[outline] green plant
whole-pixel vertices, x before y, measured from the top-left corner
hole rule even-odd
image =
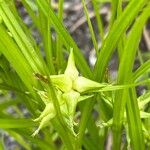
[[[92,0],[92,2],[101,40],[101,47],[99,47],[89,15],[85,0],[82,0],[83,7],[96,53],[97,60],[93,70],[91,69],[81,51],[63,24],[63,0],[59,0],[58,9],[58,14],[53,10],[50,0],[38,0],[34,1],[26,0],[20,0],[32,19],[34,28],[38,30],[42,39],[42,46],[36,43],[32,34],[32,30],[25,25],[16,8],[15,0],[0,0],[0,92],[3,96],[3,100],[0,104],[0,123],[1,133],[6,132],[16,140],[21,145],[26,149],[62,149],[75,150],[84,148],[90,150],[105,149],[105,142],[111,130],[113,137],[113,149],[115,150],[131,148],[137,150],[143,150],[147,147],[150,148],[150,121],[149,104],[150,100],[149,83],[149,74],[150,60],[144,62],[141,53],[139,52],[140,59],[142,60],[142,64],[135,71],[133,70],[135,59],[139,57],[136,55],[139,50],[138,46],[141,36],[143,28],[150,15],[150,4],[149,0],[138,0],[126,1],[126,7],[122,9],[123,0],[118,0],[108,1],[112,4],[112,15],[110,21],[108,32],[106,38],[103,24],[99,12],[100,4],[107,2],[107,1]],[[118,55],[119,63],[117,79],[108,83],[106,79],[108,64],[116,49]],[[139,97],[135,88],[141,85],[146,85],[146,91]],[[18,105],[23,105],[28,111],[28,116],[26,117]],[[8,107],[12,107],[16,114],[11,114],[5,111]],[[124,131],[126,136],[125,141],[122,141],[122,135]],[[67,62],[63,54],[69,54]],[[0,143],[0,148],[3,149],[3,138]],[[55,41],[52,37],[54,31],[56,34]],[[14,98],[11,94],[10,91],[15,93]],[[99,116],[94,115],[95,111]],[[45,57],[42,54],[44,51]]]

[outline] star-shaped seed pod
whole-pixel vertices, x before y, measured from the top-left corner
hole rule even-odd
[[[65,92],[67,92],[71,90],[74,90],[80,93],[87,92],[95,90],[108,86],[108,84],[104,83],[99,83],[86,78],[81,76],[79,76],[79,73],[75,65],[74,57],[72,48],[70,51],[70,54],[68,60],[67,66],[65,71],[64,74],[58,75],[51,75],[50,77],[53,84],[53,85],[57,87],[61,90]]]
[[[78,101],[79,102],[93,96],[92,92],[95,90],[97,91],[99,89],[107,86],[109,84],[101,84],[97,82],[91,80],[81,76],[79,76],[79,73],[76,67],[74,59],[73,51],[71,48],[66,69],[64,72],[64,74],[56,75],[51,75],[50,77],[52,84],[55,88],[56,94],[57,92],[57,96],[59,103],[61,112],[65,119],[69,127],[71,127],[71,129],[74,135],[73,126],[74,122],[73,119],[75,112]],[[34,137],[39,131],[41,129],[48,124],[48,122],[56,116],[56,112],[53,105],[52,101],[47,97],[47,92],[45,91],[40,91],[36,90],[39,91],[36,93],[38,93],[45,104],[45,108],[44,110],[38,118],[33,121],[39,121],[40,123],[39,127],[38,128],[33,134]],[[40,77],[42,78],[45,80],[47,79],[44,77]],[[41,75],[39,76],[38,74],[39,78]],[[82,97],[81,95],[82,93]]]

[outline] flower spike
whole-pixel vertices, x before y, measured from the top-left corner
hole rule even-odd
[[[50,75],[50,77],[52,84],[55,88],[55,90],[57,94],[58,102],[59,102],[60,110],[64,119],[68,126],[71,130],[73,135],[76,135],[74,131],[74,117],[76,109],[77,103],[81,101],[89,98],[93,96],[93,94],[89,92],[95,92],[99,89],[106,87],[109,84],[99,83],[91,80],[81,76],[79,76],[79,73],[75,65],[74,57],[73,53],[73,49],[71,47],[70,52],[70,54],[68,60],[67,66],[65,71],[64,74],[54,75]],[[56,112],[54,108],[53,104],[49,97],[47,95],[47,91],[42,91],[36,90],[37,92],[40,96],[42,100],[45,104],[46,105],[44,110],[38,118],[33,121],[39,121],[40,123],[39,127],[38,128],[33,134],[34,137],[39,131],[41,129],[48,124],[50,120],[54,118],[56,116]],[[47,78],[39,74],[36,74],[36,77],[41,80],[48,84],[47,79]]]

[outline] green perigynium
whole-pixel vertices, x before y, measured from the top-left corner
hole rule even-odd
[[[75,112],[77,104],[79,101],[84,100],[92,96],[94,96],[89,92],[95,90],[96,90],[99,88],[105,87],[108,85],[106,84],[101,84],[81,76],[79,76],[79,73],[75,65],[73,51],[71,48],[66,69],[64,73],[65,74],[55,75],[51,75],[50,78],[52,83],[55,88],[55,92],[57,93],[57,97],[59,102],[61,112],[65,119],[64,119],[67,123],[69,127],[70,127],[74,135],[73,127],[74,123],[73,119]],[[47,92],[45,91],[37,91],[37,92],[40,96],[42,100],[45,104],[45,108],[44,110],[38,118],[33,121],[39,121],[40,123],[39,127],[38,128],[33,134],[34,137],[37,133],[38,133],[40,129],[47,125],[51,119],[52,119],[56,116],[56,112],[53,105],[52,101],[47,97]],[[83,94],[83,92],[86,92],[86,95]],[[80,95],[82,92],[82,96]]]
[[[74,80],[73,83],[73,89],[74,89],[79,92],[80,92],[80,93],[89,91],[99,89],[107,86],[109,84],[103,84],[105,83],[101,84],[99,83],[86,78],[81,76],[80,76]]]
[[[50,78],[54,86],[60,89],[61,91],[66,92],[70,91],[72,88],[72,82],[71,78],[70,78],[66,75],[64,74],[60,74],[62,75],[51,75]]]
[[[72,80],[72,82],[78,78],[79,74],[79,73],[75,65],[74,57],[72,48],[70,51],[69,59],[68,57],[68,63],[65,71],[64,74]]]

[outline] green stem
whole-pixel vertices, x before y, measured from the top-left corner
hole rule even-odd
[[[40,7],[39,8],[39,16],[40,28],[43,39],[44,50],[45,52],[46,57],[46,61],[50,74],[55,74],[55,70],[53,62],[52,47],[52,43],[51,36],[52,38],[51,29],[51,23],[49,18],[51,17],[49,15],[48,19],[44,14]],[[50,8],[50,2],[51,1],[47,2],[49,5]]]
[[[60,69],[61,68],[62,70],[64,63],[64,62],[62,50],[63,49],[62,44],[61,38],[58,34],[57,37],[57,55],[56,53],[57,59],[56,57],[57,63],[57,68]],[[59,4],[57,5],[59,5],[58,10],[58,17],[61,22],[63,22],[63,8],[64,0],[59,0]]]
[[[92,0],[94,10],[96,17],[98,27],[99,33],[100,39],[101,37],[101,42],[103,42],[104,38],[104,29],[101,16],[99,12],[99,6],[96,2],[96,0]]]
[[[95,34],[93,28],[89,15],[88,10],[87,11],[85,0],[82,0],[83,8],[84,8],[84,12],[86,16],[87,21],[89,28],[91,36],[93,43],[96,53],[97,57],[98,55],[98,44],[97,43]]]

